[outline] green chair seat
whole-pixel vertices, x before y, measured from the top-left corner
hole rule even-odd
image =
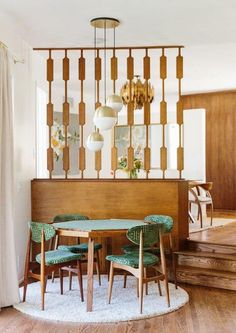
[[[108,260],[122,265],[126,265],[134,268],[138,268],[139,264],[139,253],[135,252],[132,252],[132,253],[121,255],[109,255],[105,258]],[[159,258],[152,254],[145,252],[143,255],[143,261],[144,267],[149,266],[155,265],[155,264],[159,263]]]
[[[52,250],[54,251],[49,251],[45,252],[45,265],[49,266],[58,264],[65,263],[75,260],[78,260],[83,258],[83,255],[80,253],[73,253],[69,251],[65,250]],[[36,256],[36,260],[40,265],[41,263],[41,253]]]
[[[125,252],[123,253],[129,254],[127,253],[135,252],[139,251],[139,246],[134,245],[130,244],[131,245],[124,245],[122,248],[122,250]],[[146,253],[147,252],[158,255],[160,254],[160,249],[156,247],[146,247],[143,249]]]
[[[163,233],[170,233],[172,231],[173,227],[173,221],[172,217],[164,215],[148,215],[150,216],[146,216],[144,219],[145,222],[153,222],[159,224],[161,224],[163,228]]]
[[[58,246],[58,249],[61,250],[68,250],[72,252],[73,253],[88,253],[88,243],[84,243],[80,244],[67,246],[68,245],[62,245]],[[94,246],[94,252],[95,252],[102,248],[102,245],[98,243],[95,243]]]
[[[56,216],[55,216],[53,220],[53,222],[62,222],[78,220],[89,220],[89,217],[85,216],[86,215],[76,214],[60,214]]]

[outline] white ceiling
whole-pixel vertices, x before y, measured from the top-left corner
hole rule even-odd
[[[24,37],[33,47],[72,46],[91,46],[93,42],[93,30],[89,23],[92,18],[102,16],[109,16],[117,18],[122,22],[117,31],[117,45],[155,45],[182,44],[186,46],[193,46],[205,44],[234,43],[236,34],[236,0],[199,0],[195,1],[189,0],[93,0],[0,0],[0,9],[13,19],[19,25],[19,30]]]

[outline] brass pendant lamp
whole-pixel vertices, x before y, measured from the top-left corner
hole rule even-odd
[[[151,84],[146,82],[144,83],[140,80],[140,76],[139,75],[135,75],[135,79],[131,82],[131,90],[130,87],[130,82],[126,82],[122,87],[120,92],[124,105],[128,105],[127,104],[132,101],[134,104],[134,109],[142,109],[145,102],[147,102],[152,103],[152,102],[154,98],[154,89],[152,85],[151,87]]]
[[[99,130],[108,130],[112,128],[117,122],[117,113],[121,110],[123,106],[123,102],[120,96],[115,94],[115,87],[113,87],[113,95],[106,97],[106,29],[114,29],[114,50],[115,48],[115,29],[120,24],[119,20],[113,18],[103,17],[91,19],[90,23],[94,28],[94,48],[96,53],[96,28],[103,29],[104,33],[104,105],[98,107],[95,112],[93,120],[95,125],[95,131],[88,136],[87,142],[87,146],[89,150],[95,151],[99,151],[103,146],[104,140]],[[96,88],[95,90],[95,96],[96,94]]]

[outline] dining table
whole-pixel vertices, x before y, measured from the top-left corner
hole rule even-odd
[[[126,234],[127,230],[133,227],[147,224],[143,220],[125,219],[98,219],[96,220],[79,220],[63,222],[55,223],[52,224],[55,229],[58,236],[76,237],[77,238],[82,237],[88,239],[88,250],[87,273],[87,312],[91,312],[93,309],[93,273],[94,251],[94,239],[98,237],[106,238],[110,237],[111,238],[118,237]]]

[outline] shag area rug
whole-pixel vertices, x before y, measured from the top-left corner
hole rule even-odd
[[[85,302],[81,302],[77,280],[77,276],[73,276],[73,290],[69,291],[68,284],[68,277],[64,278],[64,295],[60,295],[60,290],[59,279],[55,279],[54,284],[48,279],[47,287],[47,291],[45,295],[45,310],[41,312],[40,282],[36,282],[28,285],[27,291],[26,302],[13,305],[13,307],[23,313],[46,320],[53,320],[57,321],[86,323],[111,322],[134,320],[152,317],[162,315],[177,310],[188,302],[189,298],[187,292],[181,288],[175,289],[174,285],[169,283],[171,306],[168,308],[166,301],[164,283],[161,286],[163,296],[159,296],[158,288],[156,283],[152,282],[148,284],[148,296],[144,291],[143,314],[139,314],[139,303],[137,295],[136,280],[133,276],[128,276],[126,290],[123,286],[123,276],[117,275],[114,279],[111,303],[109,305],[107,300],[108,288],[107,276],[102,276],[102,285],[98,286],[96,275],[94,279],[94,300],[92,312],[86,312],[86,276],[83,281],[84,287]],[[23,288],[20,288],[21,300]]]

